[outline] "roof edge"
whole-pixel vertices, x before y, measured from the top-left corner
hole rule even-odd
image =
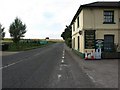
[[[73,24],[75,20],[82,10],[84,8],[120,8],[120,1],[98,1],[96,2],[90,3],[81,5],[78,9],[72,20],[70,24],[70,26]],[[91,6],[91,4],[100,3],[107,3],[105,2],[110,3],[117,3],[119,5],[115,6],[93,6],[95,5]]]

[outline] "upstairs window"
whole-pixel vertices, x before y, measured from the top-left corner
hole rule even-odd
[[[78,52],[80,49],[80,37],[78,35]]]
[[[115,24],[114,21],[114,11],[104,11],[104,20],[103,24]]]
[[[77,19],[77,28],[79,28],[79,16]]]
[[[75,23],[73,23],[73,31],[75,31]]]

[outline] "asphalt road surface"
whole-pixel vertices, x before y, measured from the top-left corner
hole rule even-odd
[[[65,46],[65,44],[61,43],[57,43],[46,47],[32,50],[22,52],[12,55],[7,56],[3,56],[2,61],[2,66],[0,69],[2,69],[2,87],[5,88],[94,88],[96,87],[94,82],[83,72],[80,66],[78,66],[78,64],[69,53],[66,49]]]

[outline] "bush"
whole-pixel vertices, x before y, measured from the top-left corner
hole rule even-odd
[[[9,44],[2,44],[2,51],[8,50],[9,46]]]
[[[71,49],[72,47],[72,43],[70,42],[72,42],[71,38],[67,38],[65,41],[68,47],[69,46]]]

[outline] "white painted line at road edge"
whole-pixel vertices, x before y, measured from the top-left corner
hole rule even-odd
[[[29,58],[21,60],[20,60],[16,62],[10,64],[2,67],[0,67],[0,69],[7,68],[16,64],[26,60],[31,59]]]
[[[6,68],[10,66],[12,66],[25,60],[20,60],[20,61],[7,65],[0,68],[1,69]]]
[[[0,70],[4,68],[6,68],[10,66],[12,66],[16,64],[26,60],[31,59],[31,57],[29,57],[29,58],[21,60],[18,61],[5,66],[1,67],[0,66]],[[36,54],[32,56],[37,56],[41,53],[36,53],[38,54]]]

